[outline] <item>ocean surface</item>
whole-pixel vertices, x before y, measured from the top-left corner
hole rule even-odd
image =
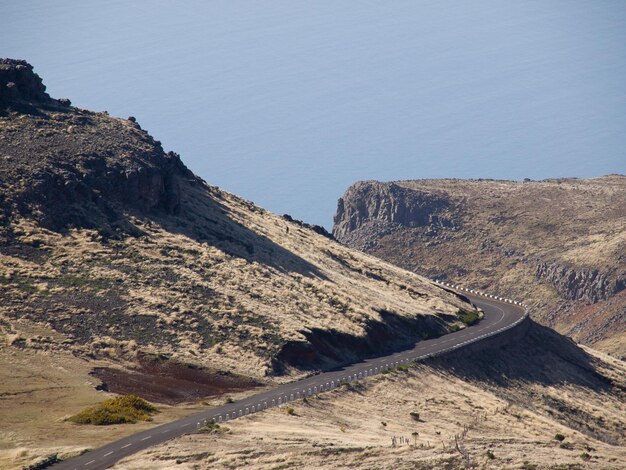
[[[191,169],[209,182],[247,198],[271,210],[330,227],[338,198],[351,183],[365,179],[387,180],[448,177],[524,179],[572,176],[587,177],[626,171],[626,2],[620,0],[558,1],[420,1],[258,1],[38,0],[0,0],[0,56],[27,59],[44,80],[52,97],[69,97],[75,105],[125,117],[131,115],[169,150],[178,151]]]

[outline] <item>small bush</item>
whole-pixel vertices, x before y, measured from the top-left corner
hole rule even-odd
[[[419,412],[413,411],[410,413],[411,418],[416,421],[420,421],[420,416]]]
[[[214,420],[210,420],[207,424],[198,429],[199,434],[200,433],[215,433],[220,431],[220,425],[215,422]]]
[[[589,453],[585,452],[584,451],[581,455],[580,453],[580,458],[584,460],[584,461],[588,461],[591,460],[591,456],[592,457]]]
[[[234,401],[231,397],[227,397],[225,401],[226,404],[230,404],[234,403]]]
[[[285,410],[286,414],[290,415],[294,415],[295,411],[293,407],[287,407]]]
[[[147,421],[152,420],[151,415],[157,412],[157,408],[135,395],[130,394],[110,399],[98,405],[87,408],[79,413],[67,419],[70,421],[79,424],[110,425],[113,424],[134,423],[140,420]]]
[[[487,458],[490,460],[494,460],[496,458],[494,454],[491,450],[488,450],[486,453]]]
[[[383,421],[381,421],[381,425],[384,427],[388,426],[387,425],[387,423]]]
[[[554,439],[561,442],[565,440],[565,436],[563,434],[559,433],[557,433],[554,437]]]
[[[478,312],[469,310],[459,309],[457,313],[459,318],[465,325],[470,326],[474,324],[480,320],[480,316],[479,316]]]
[[[573,450],[573,444],[572,444],[568,442],[561,442],[561,444],[559,446],[560,448],[568,450]]]

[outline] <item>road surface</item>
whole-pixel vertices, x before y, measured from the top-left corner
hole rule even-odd
[[[191,432],[212,419],[219,423],[247,414],[256,412],[313,394],[329,390],[347,382],[377,374],[388,368],[424,359],[454,350],[487,337],[495,335],[520,323],[527,315],[525,307],[519,303],[468,290],[458,286],[448,286],[468,297],[478,307],[482,308],[485,314],[483,319],[476,324],[465,329],[436,338],[418,342],[414,348],[382,357],[373,358],[338,369],[309,377],[292,383],[284,384],[233,403],[220,406],[129,436],[74,458],[52,465],[53,470],[96,470],[108,468],[123,458],[150,447]]]

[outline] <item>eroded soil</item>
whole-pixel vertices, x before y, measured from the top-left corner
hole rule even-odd
[[[240,392],[261,386],[260,382],[238,375],[217,371],[213,371],[195,366],[148,356],[141,356],[136,369],[120,369],[112,367],[100,367],[94,368],[90,375],[103,381],[99,388],[113,393],[124,394],[132,393],[152,402],[173,405],[221,395],[228,393]]]

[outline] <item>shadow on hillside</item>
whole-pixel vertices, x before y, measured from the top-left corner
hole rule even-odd
[[[316,328],[299,331],[307,339],[303,341],[294,340],[286,342],[273,362],[273,370],[275,374],[283,374],[287,366],[309,371],[314,370],[336,371],[367,359],[379,357],[397,352],[413,349],[420,340],[439,337],[447,332],[446,324],[438,317],[426,314],[413,317],[406,317],[387,310],[378,310],[382,321],[371,319],[365,321],[365,335],[358,336],[332,329],[320,329]]]
[[[432,365],[452,373],[465,380],[482,382],[499,387],[519,387],[520,382],[537,383],[544,385],[560,385],[571,384],[589,388],[598,391],[610,390],[612,383],[598,372],[594,366],[594,359],[570,339],[547,327],[532,322],[526,335],[501,347],[491,347],[467,353],[460,351],[454,355],[441,357],[433,361]]]
[[[283,272],[295,272],[307,277],[325,279],[327,278],[316,266],[290,251],[263,235],[257,233],[236,221],[228,206],[219,201],[223,196],[218,191],[212,191],[203,185],[194,182],[190,184],[183,183],[184,188],[181,203],[181,214],[159,222],[168,230],[174,233],[180,233],[200,243],[206,243],[219,249],[232,256],[244,259],[249,262],[256,262],[276,269]],[[262,210],[250,203],[246,209],[252,211],[258,211]]]

